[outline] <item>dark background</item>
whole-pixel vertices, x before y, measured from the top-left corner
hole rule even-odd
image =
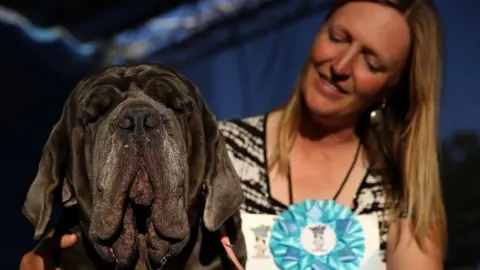
[[[246,116],[262,113],[283,102],[289,93],[314,36],[329,6],[329,1],[316,0],[236,1],[111,0],[23,1],[0,1],[0,34],[1,132],[1,166],[2,184],[0,232],[3,236],[0,245],[0,269],[17,269],[22,254],[33,247],[33,229],[20,212],[28,187],[36,173],[41,150],[53,125],[59,118],[62,106],[69,92],[79,79],[97,67],[127,61],[155,61],[178,68],[198,85],[218,119]],[[448,269],[473,269],[480,261],[480,147],[478,135],[480,128],[480,93],[476,83],[480,75],[480,37],[477,0],[437,0],[445,36],[445,64],[441,119],[442,157],[442,177],[449,222],[449,248],[445,264]]]

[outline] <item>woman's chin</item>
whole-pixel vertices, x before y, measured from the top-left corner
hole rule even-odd
[[[330,102],[328,102],[320,100],[316,100],[312,102],[310,102],[306,101],[306,106],[312,120],[316,120],[314,119],[320,120],[334,117],[339,114],[339,108]]]

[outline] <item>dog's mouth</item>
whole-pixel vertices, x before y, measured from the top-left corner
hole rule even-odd
[[[151,207],[149,206],[137,205],[130,202],[129,202],[127,207],[131,207],[133,211],[133,224],[136,230],[137,234],[142,235],[147,235],[148,231],[148,224],[150,223],[151,217]]]
[[[134,263],[144,263],[147,269],[151,268],[160,269],[166,263],[168,258],[178,253],[182,249],[189,237],[189,226],[185,211],[181,205],[177,205],[178,198],[167,191],[161,183],[161,173],[151,168],[157,168],[151,164],[141,161],[135,173],[129,173],[127,168],[121,175],[134,175],[130,180],[125,178],[116,185],[117,196],[111,198],[112,204],[104,208],[102,212],[96,213],[96,217],[101,216],[103,220],[94,222],[90,227],[92,242],[103,259],[115,263],[120,269],[133,266]],[[112,224],[115,225],[115,230],[110,229]]]
[[[151,183],[151,179],[148,174],[145,165],[141,164],[136,174],[126,200],[126,207],[131,209],[133,213],[133,218],[132,222],[137,234],[146,235],[148,234],[148,227],[151,220],[152,210],[152,205],[154,197],[153,191],[153,187]]]
[[[124,223],[130,223],[136,233],[133,235],[124,229],[123,231],[119,231],[119,234],[112,246],[108,248],[108,253],[109,261],[113,262],[116,266],[116,269],[121,269],[131,267],[133,262],[135,262],[146,265],[139,268],[144,269],[150,269],[161,270],[170,258],[175,255],[175,251],[170,245],[165,254],[161,257],[153,261],[149,257],[149,250],[148,238],[149,226],[151,223],[151,207],[142,205],[137,205],[130,201],[126,206],[126,213],[133,213],[133,216],[126,214],[126,218],[131,217],[131,221],[124,220]],[[127,243],[133,241],[133,246]],[[124,225],[124,228],[129,226]],[[132,239],[129,242],[128,239]]]

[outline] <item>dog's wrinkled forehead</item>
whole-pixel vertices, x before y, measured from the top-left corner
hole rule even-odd
[[[142,96],[150,98],[165,105],[174,111],[187,114],[190,113],[195,103],[197,93],[195,88],[191,82],[175,71],[160,65],[144,64],[146,65],[124,66],[113,66],[100,71],[84,79],[77,87],[76,100],[78,103],[81,115],[88,121],[94,120],[98,117],[117,105],[124,100],[129,97],[133,98]]]

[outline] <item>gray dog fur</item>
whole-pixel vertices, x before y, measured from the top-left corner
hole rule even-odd
[[[164,269],[227,269],[232,267],[220,245],[219,230],[226,231],[233,243],[234,249],[244,265],[246,260],[245,242],[241,230],[240,206],[244,199],[239,179],[229,158],[223,137],[219,131],[214,115],[209,111],[196,86],[178,72],[160,65],[150,64],[138,64],[109,67],[85,78],[75,88],[65,104],[61,118],[54,127],[43,150],[37,174],[26,196],[23,213],[34,226],[36,239],[41,238],[47,228],[55,199],[61,200],[64,209],[75,209],[73,217],[64,218],[64,222],[72,223],[82,237],[75,247],[61,252],[60,263],[65,269],[106,269],[110,267],[124,269],[148,269],[161,266],[168,259]],[[139,233],[140,222],[134,216],[140,208],[146,211],[144,216],[145,232]],[[57,227],[57,233],[63,233],[68,230]]]

